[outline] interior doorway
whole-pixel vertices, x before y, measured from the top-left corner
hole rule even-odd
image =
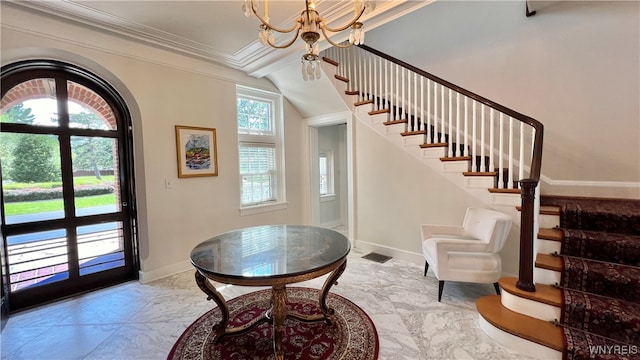
[[[314,225],[332,228],[343,233],[350,239],[354,239],[353,188],[352,136],[353,132],[351,112],[344,112],[307,120],[307,125],[309,145],[309,166],[310,222]]]
[[[319,212],[319,225],[344,231],[348,231],[347,206],[346,197],[348,193],[346,178],[346,164],[347,160],[346,153],[346,124],[323,126],[318,128],[318,145],[319,193],[320,197]]]

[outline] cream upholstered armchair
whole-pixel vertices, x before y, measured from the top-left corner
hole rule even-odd
[[[422,249],[425,260],[424,277],[430,266],[439,282],[438,302],[440,302],[445,281],[455,281],[481,283],[493,283],[497,293],[499,294],[499,287],[497,282],[501,276],[501,258],[498,253],[505,243],[513,221],[510,216],[493,210],[478,208],[468,208],[466,212],[462,226],[432,225],[421,225]]]

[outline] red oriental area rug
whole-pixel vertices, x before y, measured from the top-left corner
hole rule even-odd
[[[329,325],[323,321],[308,323],[292,318],[286,318],[282,345],[285,359],[315,359],[374,360],[378,358],[379,344],[376,328],[369,316],[359,307],[350,301],[336,294],[328,293],[327,305],[335,310],[333,324]],[[221,317],[220,309],[216,307],[202,316],[188,327],[173,346],[168,356],[169,360],[186,359],[203,360],[252,359],[274,359],[272,340],[272,324],[262,323],[243,335],[224,337],[219,343],[212,340],[212,327],[220,321]],[[271,290],[262,290],[234,298],[227,302],[230,313],[230,326],[240,326],[259,316],[270,307]],[[297,313],[310,315],[321,313],[318,305],[319,289],[287,287],[287,307]]]

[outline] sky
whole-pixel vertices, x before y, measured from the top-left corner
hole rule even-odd
[[[31,108],[31,112],[36,118],[33,124],[45,124],[50,123],[50,118],[57,118],[57,105],[55,99],[43,98],[36,99],[28,100],[23,102],[25,108]],[[68,102],[69,113],[81,113],[84,109],[86,113],[85,108],[78,104],[73,102]]]

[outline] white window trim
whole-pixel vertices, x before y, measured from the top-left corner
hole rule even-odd
[[[264,143],[275,144],[276,153],[277,181],[277,196],[276,201],[257,205],[247,205],[243,206],[239,198],[240,207],[239,211],[241,216],[256,214],[265,212],[283,210],[287,208],[286,194],[284,146],[284,118],[282,102],[283,102],[282,95],[272,92],[252,88],[240,85],[236,85],[236,98],[241,97],[264,101],[268,101],[272,103],[273,134],[266,134],[262,135],[254,134],[242,134],[238,132],[238,150],[242,143]],[[238,172],[238,184],[242,187],[242,178]],[[236,116],[236,128],[238,131],[237,120],[237,113]]]
[[[324,202],[335,201],[336,197],[336,195],[334,194],[327,194],[325,195],[321,195],[320,198],[320,202]]]
[[[278,202],[274,203],[264,204],[258,205],[246,206],[240,208],[240,215],[243,216],[257,214],[267,212],[283,210],[288,207],[288,202]]]

